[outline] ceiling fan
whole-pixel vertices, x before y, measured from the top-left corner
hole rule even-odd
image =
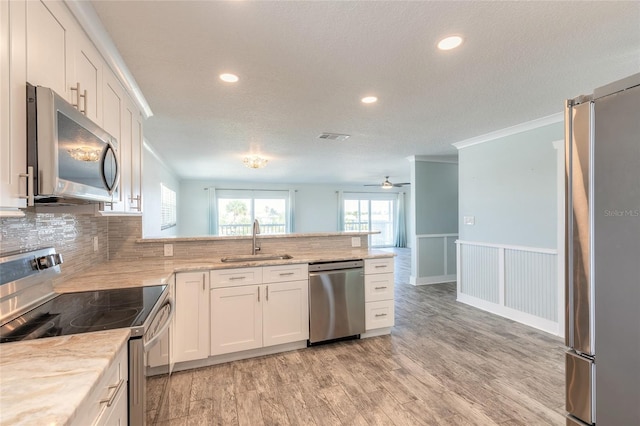
[[[409,182],[399,183],[393,183],[389,181],[389,176],[385,176],[385,180],[380,184],[367,184],[363,186],[378,186],[384,189],[389,189],[395,187],[402,187],[406,185],[410,185],[410,183]]]

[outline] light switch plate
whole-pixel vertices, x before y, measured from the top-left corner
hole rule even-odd
[[[94,236],[93,239],[93,251],[96,252],[99,250],[98,237],[99,236]]]
[[[475,217],[473,216],[464,216],[463,221],[464,225],[474,225],[475,223]]]
[[[164,244],[164,257],[173,256],[173,244]]]
[[[359,237],[352,237],[352,247],[361,247],[361,238]]]

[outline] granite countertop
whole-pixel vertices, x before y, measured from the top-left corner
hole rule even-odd
[[[59,293],[73,292],[145,286],[166,284],[173,273],[190,271],[237,268],[332,261],[377,258],[394,257],[393,253],[379,250],[361,249],[351,249],[353,250],[304,252],[288,253],[294,256],[290,259],[232,262],[222,263],[220,257],[205,259],[181,259],[169,257],[153,258],[145,258],[132,261],[117,260],[105,262],[78,274],[56,286],[54,290]]]
[[[46,338],[12,343],[3,343],[0,347],[0,424],[23,425],[62,425],[72,423],[80,407],[112,364],[117,353],[128,340],[130,329],[117,329],[113,330]]]

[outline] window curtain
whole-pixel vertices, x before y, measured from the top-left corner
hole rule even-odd
[[[295,196],[296,190],[289,190],[289,205],[288,214],[287,233],[295,233]]]
[[[338,231],[344,231],[345,228],[344,223],[344,214],[345,216],[344,207],[344,198],[343,191],[337,191],[336,194],[337,194],[338,206]]]
[[[405,194],[402,192],[398,193],[396,221],[395,226],[396,235],[395,236],[395,247],[399,247],[403,248],[407,246],[406,224],[405,211]]]
[[[208,190],[209,202],[209,235],[218,235],[218,221],[217,202],[216,191],[215,187],[209,187],[204,190]]]

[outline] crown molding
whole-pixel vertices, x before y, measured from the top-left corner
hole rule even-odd
[[[551,115],[496,131],[451,144],[458,150],[497,139],[532,130],[552,124],[564,121],[564,113],[558,113]]]
[[[408,157],[407,156],[407,160],[411,162],[427,162],[444,163],[457,164],[458,160],[457,155],[437,156],[413,155]]]

